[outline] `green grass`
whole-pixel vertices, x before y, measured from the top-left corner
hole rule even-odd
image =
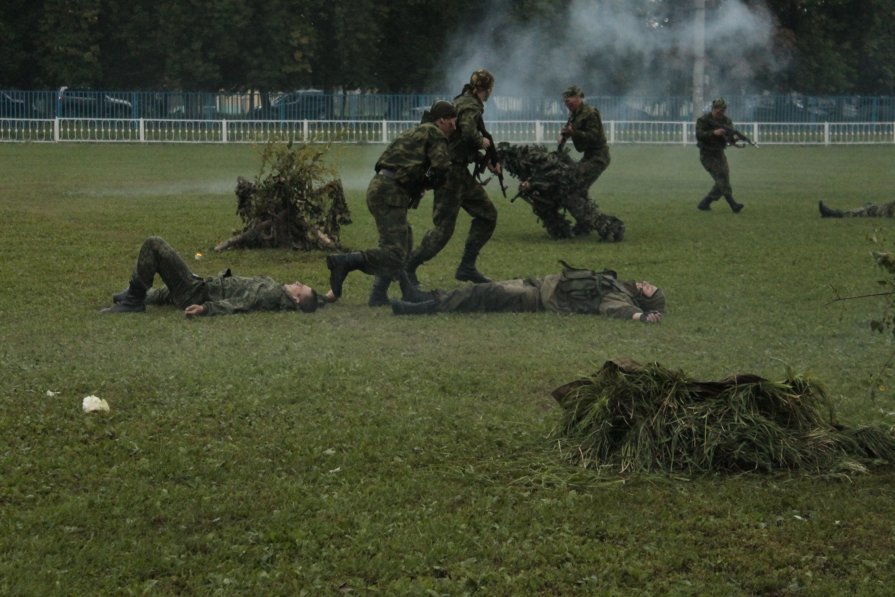
[[[693,148],[619,146],[593,193],[604,210],[626,221],[626,241],[603,245],[591,237],[551,242],[521,200],[511,205],[490,188],[500,213],[497,231],[480,258],[480,269],[496,279],[554,273],[560,257],[575,265],[616,268],[624,278],[646,278],[665,288],[671,311],[660,326],[547,313],[451,315],[399,318],[365,306],[371,278],[349,275],[341,302],[312,315],[265,313],[188,321],[174,308],[150,308],[146,315],[107,317],[97,313],[125,285],[142,239],[157,233],[187,256],[206,251],[194,270],[204,276],[225,269],[327,286],[323,254],[280,251],[207,253],[239,225],[233,192],[237,175],[255,176],[258,147],[118,145],[0,145],[0,438],[0,594],[464,594],[772,595],[887,594],[895,578],[895,494],[892,470],[847,479],[752,475],[687,479],[656,476],[608,477],[568,465],[548,435],[562,417],[549,392],[619,356],[663,365],[706,380],[746,371],[779,381],[787,365],[825,384],[839,418],[850,424],[893,424],[895,393],[886,387],[871,401],[868,384],[893,347],[868,324],[883,311],[878,299],[833,302],[834,288],[845,295],[874,292],[881,275],[869,257],[874,233],[891,248],[891,220],[822,220],[817,213],[818,198],[838,208],[895,199],[895,147],[767,148],[729,152],[735,195],[747,208],[735,217],[722,203],[706,214],[694,208],[710,185]],[[346,186],[355,222],[344,230],[343,242],[354,249],[375,245],[375,230],[364,204],[364,190],[381,147],[335,147],[330,155]],[[464,213],[449,247],[418,274],[427,286],[450,287],[469,219]],[[79,402],[94,393],[112,405],[108,415],[84,415]],[[430,199],[411,217],[418,239],[429,225]]]

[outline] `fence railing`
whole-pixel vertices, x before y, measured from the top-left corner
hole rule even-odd
[[[423,110],[439,99],[449,99],[455,93],[397,94],[362,93],[358,92],[326,93],[320,90],[304,90],[285,92],[240,92],[117,91],[75,90],[64,87],[55,90],[0,90],[0,118],[114,118],[164,120],[295,121],[300,120],[419,120]],[[895,96],[812,96],[791,93],[777,94],[726,95],[729,116],[739,121],[794,123],[799,122],[889,122],[895,120]],[[586,101],[599,109],[604,120],[627,121],[695,121],[692,98],[683,96],[589,96]],[[498,88],[498,94],[490,98],[486,106],[485,117],[494,121],[566,120],[567,111],[559,94],[548,97],[501,95]]]
[[[121,118],[56,118],[52,119],[0,118],[0,142],[189,143],[264,143],[272,141],[336,144],[388,144],[401,133],[417,124],[416,120],[234,120],[133,119]],[[895,144],[895,122],[875,123],[767,123],[737,123],[738,127],[758,144],[811,144],[830,145],[853,144]],[[695,144],[694,123],[687,122],[627,121],[604,121],[609,144]],[[514,143],[554,143],[565,120],[520,120],[516,121],[490,121],[488,126],[496,140]]]

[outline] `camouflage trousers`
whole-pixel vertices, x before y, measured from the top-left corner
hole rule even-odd
[[[147,298],[154,304],[171,303],[183,308],[193,304],[203,304],[208,297],[205,281],[191,272],[187,264],[166,241],[158,237],[150,237],[145,240],[140,250],[134,271],[133,277],[147,289],[151,289],[156,273],[162,280],[166,288],[150,292]]]
[[[542,310],[539,288],[523,279],[517,279],[508,281],[477,284],[472,284],[450,291],[438,293],[438,310],[446,312],[470,312],[481,311],[504,312],[533,312]]]
[[[491,237],[496,227],[497,217],[497,210],[484,189],[470,173],[466,165],[454,164],[449,171],[444,185],[434,191],[433,218],[433,228],[426,233],[410,257],[409,264],[414,267],[431,260],[444,248],[453,235],[460,209],[465,210],[472,218],[466,244],[477,254]]]
[[[596,232],[602,240],[619,241],[623,239],[625,227],[623,222],[616,217],[604,213],[588,198],[576,193],[567,196],[560,201],[558,205],[553,202],[534,201],[532,205],[535,214],[543,224],[550,237],[555,239],[564,238]],[[564,208],[576,220],[573,228],[560,210]]]
[[[378,248],[362,251],[366,264],[365,273],[385,277],[392,278],[403,269],[412,245],[412,230],[407,218],[407,211],[411,201],[409,193],[398,184],[395,180],[382,175],[376,175],[368,186],[366,198],[368,208],[375,220],[379,236]]]
[[[883,204],[868,204],[860,208],[844,211],[842,216],[849,217],[895,217],[895,201]]]
[[[610,163],[610,158],[608,146],[605,146],[599,150],[586,153],[582,159],[578,162],[577,169],[577,174],[582,191],[585,197],[587,196],[590,188],[608,167]]]
[[[732,190],[729,178],[729,168],[725,153],[722,151],[700,151],[700,161],[703,167],[711,176],[714,182],[714,185],[707,196],[711,201],[717,200],[724,196],[732,195]]]

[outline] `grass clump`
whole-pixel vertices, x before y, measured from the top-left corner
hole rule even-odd
[[[564,411],[561,422],[554,433],[568,458],[588,468],[607,469],[621,473],[658,472],[697,474],[785,470],[819,474],[867,472],[870,465],[895,462],[895,436],[878,427],[849,428],[835,421],[832,407],[821,385],[788,371],[785,381],[773,382],[752,374],[735,375],[718,381],[700,381],[655,363],[646,366],[627,359],[607,360],[602,369],[586,379],[575,381],[556,389],[552,394]]]

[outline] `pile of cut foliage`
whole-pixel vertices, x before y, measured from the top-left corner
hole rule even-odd
[[[304,250],[341,250],[340,238],[341,226],[351,223],[350,214],[340,179],[332,177],[331,170],[321,161],[325,152],[306,145],[290,144],[269,143],[263,152],[261,170],[253,182],[238,176],[236,191],[237,199],[237,213],[245,223],[242,231],[234,231],[233,237],[216,245],[214,250],[221,251],[232,248],[288,248]]]
[[[624,358],[606,362],[599,372],[555,389],[553,395],[564,411],[562,421],[554,432],[564,454],[572,461],[586,467],[622,473],[651,472],[698,474],[785,470],[816,474],[867,472],[869,466],[895,463],[895,437],[890,430],[870,426],[849,428],[835,422],[830,402],[821,387],[809,380],[789,373],[784,382],[773,382],[751,374],[737,375],[718,381],[699,381],[656,364],[644,366]]]

